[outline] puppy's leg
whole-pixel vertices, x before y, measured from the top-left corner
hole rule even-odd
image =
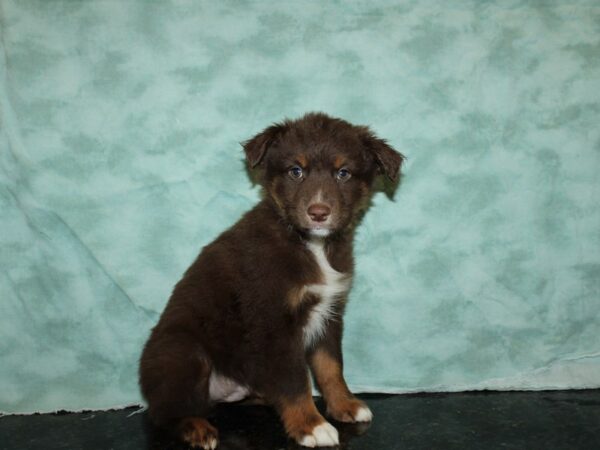
[[[373,416],[367,405],[352,394],[348,388],[343,376],[343,363],[341,349],[341,324],[331,322],[328,332],[321,343],[309,356],[309,363],[319,389],[322,393],[327,405],[327,413],[337,421],[346,422],[370,422]]]
[[[140,363],[140,385],[147,401],[150,418],[155,425],[171,429],[191,447],[212,450],[218,446],[218,431],[204,418],[210,406],[208,386],[211,369],[210,361],[192,335],[154,332],[144,350]]]
[[[268,403],[275,407],[282,421],[288,435],[301,445],[309,447],[328,446],[334,446],[339,444],[338,432],[332,425],[328,423],[318,411],[312,397],[311,384],[303,345],[289,343],[283,348],[269,348],[268,377],[263,377],[267,381],[258,389],[264,396]]]
[[[276,403],[276,407],[284,424],[284,426],[289,436],[296,440],[300,445],[308,447],[333,446],[340,444],[337,430],[330,424],[326,421],[318,411],[313,400],[310,389],[310,383],[307,381],[307,388],[305,392],[296,396],[288,395],[281,396]]]

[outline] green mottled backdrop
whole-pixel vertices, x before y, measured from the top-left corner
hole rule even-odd
[[[239,143],[274,121],[318,109],[371,127],[409,157],[402,184],[393,202],[379,194],[357,237],[357,276],[348,312],[345,341],[348,381],[355,390],[391,391],[600,387],[600,7],[598,2],[524,1],[253,1],[40,1],[0,0],[0,411],[16,412],[109,407],[139,402],[135,370],[140,347],[165,304],[172,287],[201,248],[255,203],[260,195],[245,176]]]

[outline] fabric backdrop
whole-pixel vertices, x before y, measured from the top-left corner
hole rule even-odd
[[[507,1],[292,1],[42,1],[0,0],[0,411],[19,412],[110,407],[140,402],[136,371],[141,347],[166,302],[173,286],[201,248],[237,219],[260,198],[245,173],[240,143],[273,122],[317,109],[372,128],[408,157],[403,181],[393,200],[379,193],[356,238],[357,274],[347,315],[345,347],[347,377],[353,390],[391,392],[600,387],[600,7],[597,2]]]

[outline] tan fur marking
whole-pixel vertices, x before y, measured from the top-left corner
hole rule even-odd
[[[306,286],[297,286],[299,287],[294,287],[289,291],[288,296],[288,304],[291,309],[296,309],[302,302],[306,293]]]
[[[205,449],[216,449],[218,442],[218,431],[206,419],[198,417],[187,417],[189,418],[182,419],[179,425],[180,435],[182,440],[192,447],[197,447]]]
[[[311,395],[308,391],[306,394],[299,398],[291,399],[284,399],[279,402],[279,410],[285,429],[289,435],[298,441],[305,435],[310,435],[315,427],[326,422],[317,409]]]
[[[328,403],[331,402],[337,402],[352,395],[351,394],[343,378],[341,365],[325,351],[321,349],[317,349],[312,356],[312,366],[317,383]]]
[[[343,377],[342,368],[339,363],[330,354],[323,350],[317,349],[312,356],[311,361],[311,366],[319,388],[323,395],[327,404],[327,412],[335,419],[342,422],[354,422],[359,409],[366,406],[363,402],[355,398],[349,390]]]
[[[306,155],[304,154],[299,154],[296,159],[297,159],[297,161],[303,169],[307,167],[308,165],[308,159]]]
[[[345,165],[345,160],[344,156],[340,155],[336,155],[334,161],[334,166],[336,170],[338,170],[343,167],[344,163]]]

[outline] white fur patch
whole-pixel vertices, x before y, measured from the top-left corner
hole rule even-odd
[[[332,425],[327,422],[324,422],[313,429],[310,435],[303,436],[299,443],[300,445],[313,448],[319,446],[334,446],[339,445],[339,437],[338,432]]]
[[[368,422],[372,421],[373,417],[373,415],[371,411],[368,407],[360,407],[354,416],[354,420],[357,422]]]
[[[326,228],[311,228],[309,231],[310,235],[316,237],[326,237],[331,233],[330,229]]]
[[[249,389],[245,386],[239,384],[233,380],[220,374],[213,370],[210,375],[209,382],[209,397],[211,401],[218,402],[234,402],[242,400],[249,395]]]
[[[304,328],[304,343],[307,348],[318,338],[324,334],[327,321],[333,316],[335,302],[341,296],[347,293],[350,286],[351,277],[346,274],[341,273],[332,268],[325,254],[323,240],[314,239],[308,242],[307,246],[314,256],[322,273],[323,280],[323,284],[313,284],[306,287],[307,291],[320,297],[319,303],[315,305],[309,315],[308,321]]]

